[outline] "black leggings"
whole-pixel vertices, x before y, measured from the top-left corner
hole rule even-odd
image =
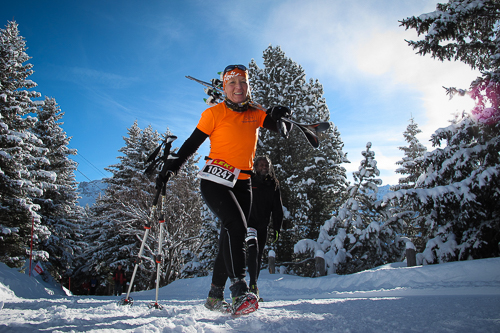
[[[208,206],[212,211],[221,221],[221,229],[219,241],[219,251],[215,261],[212,279],[212,283],[217,286],[224,286],[228,277],[232,279],[244,279],[246,274],[246,261],[245,240],[247,229],[247,222],[250,212],[252,199],[251,180],[238,180],[233,188],[222,185],[206,180],[201,180],[200,188],[202,196]]]
[[[260,272],[261,265],[263,252],[266,242],[267,238],[267,224],[265,227],[261,227],[257,229],[257,246],[254,241],[248,241],[248,271],[250,279],[250,285],[256,285]]]

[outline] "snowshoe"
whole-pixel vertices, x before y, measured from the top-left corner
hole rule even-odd
[[[259,305],[258,304],[258,299],[256,295],[252,293],[248,292],[244,294],[237,297],[233,297],[233,310],[232,314],[237,316],[239,315],[243,315],[251,313],[257,310]]]
[[[256,295],[250,292],[247,284],[244,279],[232,279],[232,284],[229,289],[231,290],[232,302],[232,314],[235,316],[246,314],[256,311],[258,308],[258,299]]]
[[[209,296],[206,301],[204,305],[208,310],[220,312],[225,313],[232,313],[232,309],[231,305],[224,300],[223,299],[211,297]]]

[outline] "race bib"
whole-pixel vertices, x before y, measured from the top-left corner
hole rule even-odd
[[[234,167],[227,163],[223,160],[217,159],[209,160],[198,174],[199,178],[208,180],[233,188],[239,176],[240,170]]]

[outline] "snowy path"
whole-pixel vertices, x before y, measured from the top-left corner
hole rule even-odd
[[[161,289],[159,302],[164,308],[160,310],[148,308],[147,304],[155,299],[155,290],[133,294],[134,306],[117,306],[117,297],[107,297],[46,296],[41,299],[18,298],[7,291],[8,280],[0,269],[0,295],[4,300],[4,307],[0,312],[0,332],[228,332],[445,332],[500,332],[500,258],[488,259],[421,267],[406,268],[390,265],[348,276],[330,276],[314,279],[285,275],[271,275],[263,270],[259,283],[261,295],[267,299],[256,313],[238,318],[204,310],[203,303],[210,281],[209,277],[177,281]]]

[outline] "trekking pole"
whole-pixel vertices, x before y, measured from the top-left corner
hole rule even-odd
[[[156,293],[155,302],[148,304],[150,308],[162,309],[162,306],[158,304],[158,298],[159,290],[160,276],[162,257],[163,232],[163,226],[165,221],[164,212],[166,205],[166,187],[167,186],[163,185],[162,190],[162,205],[161,214],[159,220],[159,229],[158,248],[156,256],[155,254],[155,259],[157,268],[156,281]]]
[[[146,164],[151,162],[151,165],[145,171],[146,174],[151,174],[154,169],[161,163],[163,163],[163,167],[160,173],[157,177],[156,184],[156,191],[149,217],[144,226],[145,231],[139,252],[135,261],[135,266],[126,297],[121,299],[118,303],[120,305],[133,305],[133,299],[130,294],[137,271],[138,267],[142,262],[142,256],[147,238],[149,234],[151,227],[150,223],[156,214],[160,193],[162,193],[162,204],[166,205],[166,184],[172,174],[167,168],[166,162],[170,154],[171,144],[178,137],[169,135],[149,157]],[[157,286],[155,307],[158,308],[159,306],[157,302],[158,296],[159,269],[161,261],[162,226],[164,221],[163,215],[159,219],[160,226],[158,254],[161,256],[159,261],[157,255],[155,259],[157,266]],[[165,144],[163,156],[156,158],[161,148]]]
[[[132,277],[129,286],[126,296],[120,300],[119,305],[133,305],[133,298],[129,296],[134,282],[138,267],[142,262],[142,256],[144,249],[146,240],[149,234],[151,227],[150,221],[154,217],[156,210],[156,206],[153,206],[150,213],[149,219],[145,223],[144,227],[145,231],[137,258],[134,261],[135,265]]]

